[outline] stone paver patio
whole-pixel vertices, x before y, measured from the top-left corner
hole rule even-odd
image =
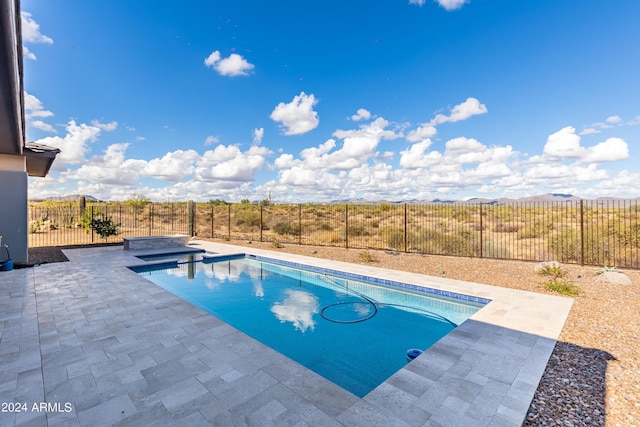
[[[366,396],[357,397],[134,273],[125,266],[145,263],[120,247],[106,247],[64,250],[70,262],[50,264],[0,273],[0,426],[40,426],[194,426],[203,425],[386,426],[520,426],[572,304],[572,299],[397,271],[193,240],[190,245],[219,253],[250,253],[483,297],[493,301]]]

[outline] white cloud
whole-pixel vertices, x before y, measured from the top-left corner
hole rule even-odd
[[[266,156],[273,154],[270,150],[264,147],[254,145],[243,153],[237,146],[229,146],[219,145],[213,150],[206,151],[198,161],[196,165],[195,175],[198,180],[205,181],[215,181],[219,180],[237,182],[248,182],[253,180],[256,173],[266,162]]]
[[[620,123],[622,120],[622,118],[616,115],[608,117],[605,121],[608,123],[613,124],[615,124]]]
[[[286,104],[282,102],[277,105],[269,117],[275,121],[280,123],[285,135],[297,135],[306,133],[316,128],[319,124],[318,113],[312,109],[318,103],[313,94],[307,95],[304,91],[295,96],[291,102]]]
[[[427,125],[421,126],[414,130],[409,132],[406,137],[407,141],[412,142],[416,142],[424,140],[431,138],[437,134],[437,131],[435,127]]]
[[[49,117],[54,115],[51,111],[45,110],[41,101],[36,97],[24,91],[24,98],[25,118],[28,119],[35,117]]]
[[[205,60],[204,62],[206,66],[215,69],[221,76],[246,76],[256,67],[250,63],[239,54],[233,53],[228,57],[222,59],[220,52],[216,50],[211,53]]]
[[[434,0],[442,7],[448,11],[455,10],[460,8],[470,0]],[[414,4],[420,6],[424,5],[427,0],[409,0],[409,4]]]
[[[585,183],[605,179],[609,176],[605,170],[597,169],[597,164],[591,164],[587,166],[581,166],[575,163],[570,165],[560,164],[537,164],[530,168],[524,173],[523,177],[528,182],[540,186],[554,187],[563,186],[569,186],[578,183]]]
[[[108,131],[112,131],[116,129],[117,129],[118,124],[115,120],[109,123],[101,123],[100,121],[96,120],[92,120],[91,123],[92,125],[101,129],[101,130]]]
[[[105,151],[103,155],[93,156],[87,164],[83,165],[75,171],[69,171],[64,174],[69,178],[83,181],[87,181],[93,184],[102,184],[122,186],[124,185],[129,186],[133,184],[145,162],[140,160],[129,159],[125,160],[125,154],[128,144],[124,143],[110,145]]]
[[[174,182],[179,181],[192,174],[195,170],[195,163],[200,160],[200,155],[194,150],[177,150],[166,154],[161,158],[155,158],[147,162],[141,170],[141,175],[152,177],[158,179]]]
[[[22,34],[23,42],[52,44],[55,42],[51,38],[45,35],[40,32],[40,26],[32,17],[31,13],[23,11],[21,13]]]
[[[436,151],[428,153],[425,151],[432,145],[432,141],[428,139],[425,139],[414,144],[407,150],[401,151],[400,166],[410,169],[423,168],[438,164],[442,159],[442,154]]]
[[[589,127],[584,129],[580,132],[580,135],[585,135],[596,134],[601,133],[601,130],[599,130],[593,127]]]
[[[588,148],[586,154],[582,160],[582,162],[587,163],[610,162],[628,159],[629,155],[628,146],[626,142],[620,138],[609,138],[592,147]]]
[[[576,159],[585,155],[585,149],[580,144],[581,138],[575,132],[575,128],[570,126],[562,129],[550,135],[543,149],[543,154],[549,158],[572,158]]]
[[[57,133],[57,131],[51,125],[40,120],[34,120],[30,122],[30,125],[35,128],[48,132],[53,133]]]
[[[471,97],[470,97],[462,103],[457,105],[452,108],[449,115],[441,114],[437,114],[428,125],[433,126],[447,122],[455,122],[467,119],[475,115],[484,114],[488,112],[487,107],[476,99]]]
[[[261,142],[263,138],[264,134],[264,128],[255,128],[253,132],[253,139],[252,141],[254,145],[259,145]]]
[[[37,59],[36,55],[32,52],[31,52],[27,46],[24,45],[22,46],[23,54],[27,59],[36,60],[38,60]]]
[[[204,62],[206,66],[213,68],[214,66],[221,58],[220,52],[216,50],[217,51],[213,51],[207,58],[206,57]]]
[[[351,120],[355,121],[368,120],[371,118],[371,113],[367,110],[363,108],[361,108],[357,110],[356,114],[355,114],[351,116]]]
[[[470,0],[436,0],[438,4],[448,11],[455,10],[461,8],[461,7]]]
[[[575,128],[570,126],[562,129],[550,135],[543,149],[543,158],[534,158],[535,161],[572,159],[582,163],[590,163],[609,162],[627,159],[629,155],[628,146],[626,142],[619,138],[610,138],[592,147],[582,147],[580,136],[575,133]]]
[[[57,155],[56,160],[53,165],[53,169],[59,170],[64,168],[64,166],[72,164],[80,164],[85,162],[85,155],[88,150],[88,144],[96,140],[102,130],[95,126],[91,126],[83,123],[79,125],[73,120],[70,120],[66,128],[67,134],[63,137],[47,137],[40,139],[35,142],[58,148],[62,151]]]
[[[205,140],[205,145],[211,145],[215,144],[219,142],[220,138],[217,136],[209,135]]]
[[[21,13],[21,22],[23,46],[23,54],[27,59],[36,60],[36,55],[23,43],[36,43],[53,44],[53,39],[41,33],[39,24],[33,19],[31,13],[23,11]]]

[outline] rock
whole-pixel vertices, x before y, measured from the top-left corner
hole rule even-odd
[[[631,284],[630,278],[621,272],[604,272],[598,275],[600,276],[596,279],[596,283],[602,283],[623,284],[621,285]]]

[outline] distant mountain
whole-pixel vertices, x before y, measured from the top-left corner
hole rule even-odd
[[[73,195],[55,196],[49,197],[45,199],[30,199],[31,202],[39,202],[47,200],[50,201],[78,201],[83,196],[78,194]],[[100,202],[100,200],[90,195],[84,195],[87,202]]]

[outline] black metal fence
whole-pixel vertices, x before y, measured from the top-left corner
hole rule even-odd
[[[591,201],[551,202],[496,204],[394,204],[388,203],[366,204],[270,204],[154,203],[137,208],[123,203],[90,203],[83,214],[77,202],[30,206],[29,246],[53,246],[122,241],[122,237],[181,233],[204,238],[272,242],[305,245],[319,245],[366,249],[380,249],[431,254],[516,260],[539,261],[556,260],[567,263],[640,268],[640,203],[636,200]],[[87,219],[97,215],[111,218],[118,226],[119,235],[102,239],[87,223]]]

